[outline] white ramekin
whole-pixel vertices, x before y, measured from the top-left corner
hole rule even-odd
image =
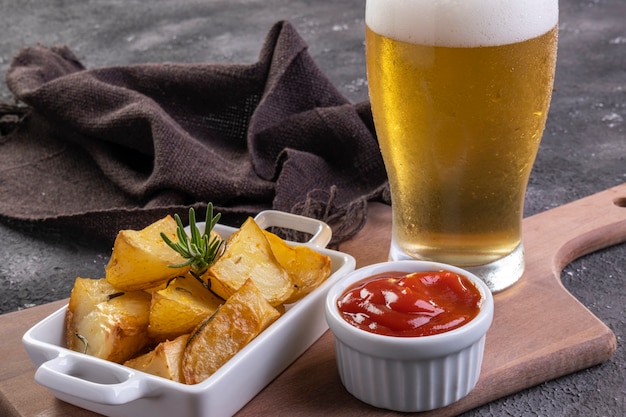
[[[446,406],[466,396],[476,385],[481,369],[486,333],[493,320],[494,307],[492,294],[481,280],[467,271],[445,264],[422,261],[394,261],[376,264],[361,268],[347,275],[330,289],[326,299],[326,318],[335,340],[336,359],[342,384],[353,396],[366,403],[376,407],[405,412],[425,411]],[[357,282],[376,274],[388,271],[414,272],[447,270],[461,274],[470,279],[479,290],[482,296],[480,311],[474,319],[459,328],[437,335],[417,337],[397,337],[374,334],[357,328],[346,322],[340,315],[336,302],[347,288]]]

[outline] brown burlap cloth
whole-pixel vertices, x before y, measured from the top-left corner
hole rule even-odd
[[[365,221],[367,200],[388,200],[385,172],[367,103],[352,104],[337,90],[309,56],[305,42],[288,22],[279,22],[270,30],[257,63],[245,65],[227,64],[148,64],[86,69],[67,47],[29,47],[18,52],[7,73],[7,84],[17,101],[0,106],[0,217],[2,221],[73,230],[112,241],[120,229],[141,228],[164,215],[178,213],[184,220],[189,207],[195,207],[203,220],[206,204],[211,201],[222,216],[222,223],[238,226],[248,216],[270,208],[322,219],[333,228],[334,244],[350,237],[360,229]]]

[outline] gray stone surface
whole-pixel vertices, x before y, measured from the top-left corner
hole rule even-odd
[[[23,46],[67,44],[88,67],[147,62],[225,62],[250,63],[255,61],[265,35],[274,22],[284,19],[291,21],[309,44],[312,56],[338,88],[353,102],[367,99],[363,41],[364,0],[210,0],[206,1],[80,0],[0,0],[0,72],[5,73],[13,55]],[[626,182],[626,0],[562,0],[558,64],[555,91],[545,134],[531,178],[526,201],[526,216],[533,215]],[[626,271],[626,243],[585,256],[568,265],[562,273],[563,284],[618,335],[618,348],[614,357],[604,364],[548,382],[468,412],[464,416],[626,416],[626,351],[623,344],[626,333],[626,292],[624,282]],[[106,244],[91,241],[88,236],[73,236],[71,240],[37,228],[23,230],[3,220],[0,224],[0,314],[67,297],[75,276],[101,276],[111,248]],[[0,97],[6,101],[11,96],[5,86],[0,85]]]

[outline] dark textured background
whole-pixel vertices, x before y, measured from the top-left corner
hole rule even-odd
[[[145,1],[141,0],[90,0],[22,1],[0,0],[0,71],[4,74],[14,54],[23,46],[67,44],[89,68],[120,64],[154,62],[221,62],[250,63],[256,61],[263,39],[274,22],[284,19],[291,21],[309,45],[313,58],[340,90],[352,101],[367,100],[363,40],[364,0],[204,0]],[[547,210],[626,182],[626,0],[562,0],[558,63],[553,100],[545,134],[529,185],[526,202],[526,217]],[[481,407],[464,416],[626,416],[626,351],[623,344],[626,333],[626,243],[582,257],[566,267],[561,276],[565,286],[616,333],[619,345],[615,356],[604,364],[552,381]],[[67,297],[75,276],[100,277],[108,258],[110,246],[83,236],[64,237],[33,227],[26,230],[0,221],[0,314]],[[9,100],[10,94],[3,83],[0,87],[0,99]]]

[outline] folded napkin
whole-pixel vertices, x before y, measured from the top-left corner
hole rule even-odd
[[[309,56],[305,42],[288,22],[278,22],[270,31],[255,64],[146,64],[86,69],[67,47],[28,47],[14,57],[7,74],[7,84],[19,105],[0,105],[0,217],[15,222],[70,229],[112,241],[120,229],[138,229],[167,214],[178,213],[185,221],[189,207],[195,207],[201,220],[208,201],[222,214],[222,223],[239,226],[246,217],[270,208],[317,218],[328,223],[334,231],[333,245],[354,235],[365,222],[367,201],[382,200],[389,203],[386,174],[376,139],[368,102],[353,104],[340,94]]]

